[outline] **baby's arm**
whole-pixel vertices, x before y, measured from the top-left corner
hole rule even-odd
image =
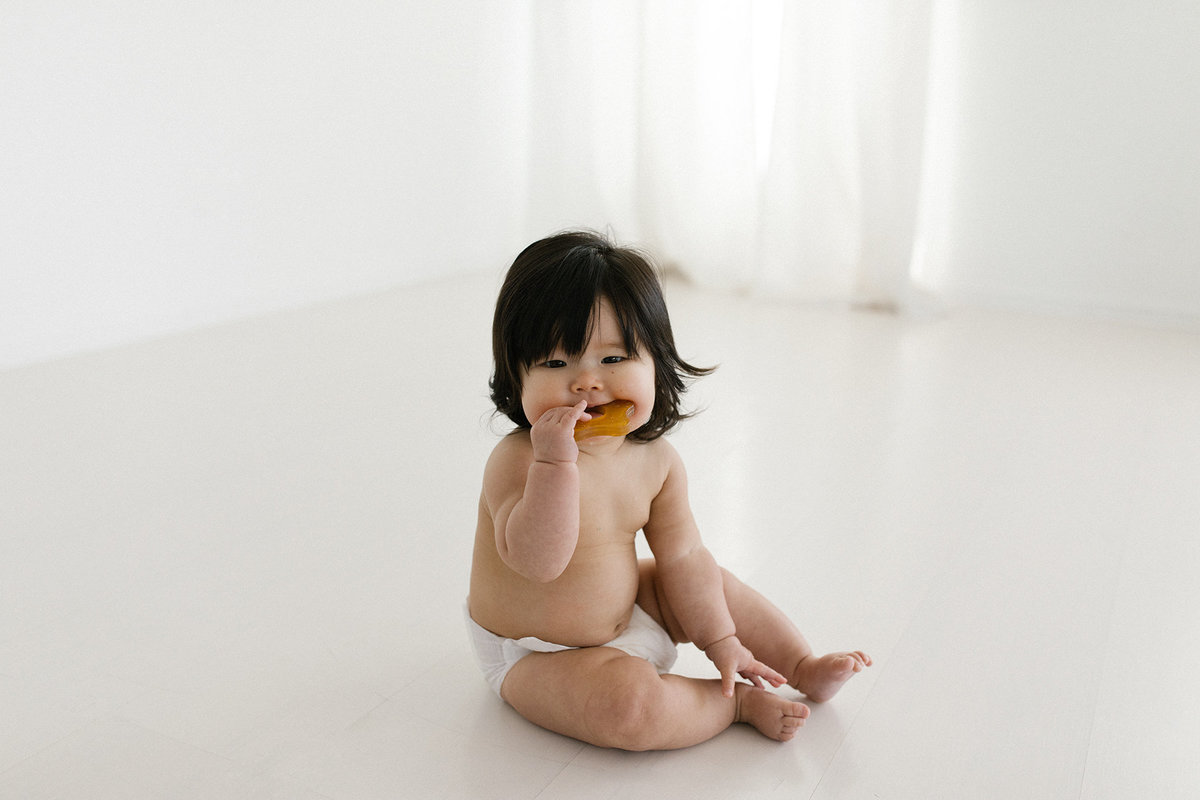
[[[686,476],[682,462],[673,448],[664,443],[668,461],[668,473],[662,488],[652,504],[650,518],[644,528],[647,541],[655,556],[656,568],[667,602],[686,634],[708,657],[721,672],[724,694],[733,696],[735,675],[740,674],[758,685],[763,678],[777,687],[786,681],[783,676],[758,661],[736,636],[736,628],[724,596],[724,582],[719,566],[702,542],[688,502]]]
[[[530,448],[514,452],[508,450],[489,467],[485,480],[485,494],[492,512],[498,553],[508,566],[526,578],[543,583],[553,581],[562,574],[574,553],[579,533],[579,501],[578,448],[573,439],[574,423],[585,415],[586,400],[574,406],[548,410],[530,430]]]

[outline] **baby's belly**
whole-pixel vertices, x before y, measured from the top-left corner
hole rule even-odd
[[[628,557],[605,557],[600,564],[574,563],[555,581],[541,584],[521,579],[501,564],[473,571],[470,600],[471,615],[478,624],[498,635],[515,639],[531,636],[557,644],[580,647],[602,645],[616,637],[627,626],[638,590],[638,573],[636,556],[631,553]]]

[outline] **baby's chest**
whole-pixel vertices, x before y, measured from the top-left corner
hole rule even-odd
[[[631,503],[628,498],[615,497],[599,498],[581,498],[580,528],[581,540],[599,539],[603,540],[624,539],[637,533],[649,520],[649,507],[638,503]]]
[[[581,534],[633,535],[644,526],[649,519],[652,503],[659,487],[653,484],[652,477],[634,473],[625,475],[616,480],[603,480],[596,476],[581,474],[580,511]]]

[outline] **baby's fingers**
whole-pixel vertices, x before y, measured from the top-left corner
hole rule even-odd
[[[728,698],[734,697],[736,679],[737,673],[734,667],[729,667],[720,669],[723,695]]]
[[[546,411],[542,419],[549,425],[573,428],[576,421],[589,416],[586,412],[586,400],[582,400],[571,406],[563,406],[552,408]]]
[[[756,674],[748,670],[739,673],[739,674],[757,688],[764,689],[765,687],[761,678]]]
[[[774,687],[778,688],[787,682],[784,676],[766,665],[756,661],[753,665],[741,673],[746,678],[760,685],[757,680],[764,679]]]
[[[561,406],[546,410],[533,425],[530,433],[534,456],[537,461],[550,462],[576,462],[578,450],[573,438],[574,427],[577,420],[587,416],[585,399],[572,406]]]

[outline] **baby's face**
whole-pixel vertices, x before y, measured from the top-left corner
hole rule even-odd
[[[655,373],[653,361],[646,352],[634,357],[626,349],[619,324],[608,300],[603,298],[598,306],[596,323],[591,338],[582,353],[572,357],[557,349],[543,362],[532,366],[523,372],[521,401],[524,412],[531,423],[537,421],[548,409],[574,405],[584,398],[590,408],[616,400],[627,400],[634,404],[630,430],[636,430],[648,421],[653,410],[655,395]]]

